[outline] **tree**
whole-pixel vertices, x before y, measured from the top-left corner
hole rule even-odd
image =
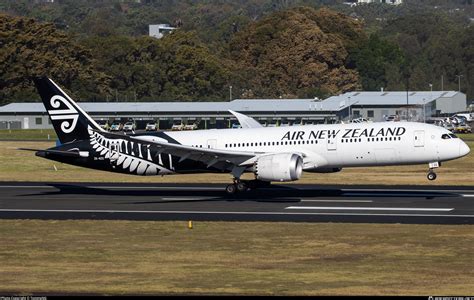
[[[360,46],[352,51],[350,59],[361,76],[362,86],[364,90],[369,90],[373,91],[382,88],[386,88],[389,84],[393,85],[393,80],[400,80],[401,76],[399,67],[404,63],[404,56],[400,48],[396,44],[380,38],[377,34],[372,34],[369,39],[359,45]]]
[[[149,100],[185,101],[196,100],[222,100],[226,95],[229,72],[225,63],[211,52],[197,37],[196,33],[177,30],[171,34],[166,36],[160,40],[145,36],[136,38],[123,36],[113,36],[105,38],[95,37],[84,40],[83,44],[91,49],[98,62],[98,69],[110,75],[111,79],[111,88],[116,91],[120,101],[127,99],[133,94],[138,101]]]
[[[0,53],[0,98],[3,103],[11,101],[21,101],[38,99],[32,80],[35,77],[47,75],[67,89],[74,89],[73,95],[79,98],[91,101],[98,100],[108,94],[109,77],[95,68],[94,61],[89,51],[76,43],[71,41],[68,35],[58,30],[50,23],[39,23],[31,19],[0,14],[0,42],[2,46]]]
[[[325,9],[317,11],[311,8],[296,8],[285,11],[274,13],[259,21],[251,24],[243,30],[236,34],[229,46],[231,59],[234,61],[236,73],[240,75],[240,81],[233,84],[242,90],[253,90],[252,96],[263,97],[295,97],[310,91],[322,91],[332,94],[353,90],[359,88],[359,77],[357,71],[346,66],[348,51],[346,47],[351,47],[355,40],[361,39],[364,35],[360,23],[344,15]]]

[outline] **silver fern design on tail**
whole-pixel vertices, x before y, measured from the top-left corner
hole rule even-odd
[[[90,137],[90,143],[93,149],[101,156],[110,161],[111,165],[121,167],[131,173],[135,173],[138,175],[161,175],[174,173],[171,166],[169,169],[161,165],[154,163],[153,160],[150,149],[150,145],[131,142],[124,139],[110,139],[105,137],[98,132],[92,130],[92,129],[89,125],[88,130]]]

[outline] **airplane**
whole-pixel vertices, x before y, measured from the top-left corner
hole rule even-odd
[[[428,124],[411,122],[389,122],[309,125],[286,127],[263,127],[255,120],[238,112],[230,111],[241,123],[242,128],[163,132],[124,135],[105,131],[51,79],[44,77],[33,80],[41,97],[61,144],[48,149],[22,149],[36,152],[37,156],[64,163],[93,169],[144,176],[210,172],[217,173],[231,173],[234,182],[226,186],[226,193],[233,194],[268,185],[272,182],[284,182],[299,180],[303,172],[326,173],[338,172],[347,167],[360,167],[428,164],[428,180],[436,180],[434,169],[440,167],[442,162],[459,158],[468,154],[471,150],[464,142],[451,132],[441,127]],[[255,180],[240,180],[243,172],[252,172]]]

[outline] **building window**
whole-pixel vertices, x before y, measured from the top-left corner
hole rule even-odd
[[[354,117],[358,118],[359,116],[360,118],[360,111],[358,110],[353,110],[353,113]]]
[[[42,118],[41,117],[37,117],[36,119],[35,117],[35,124],[38,125],[42,125]]]
[[[369,118],[373,118],[374,116],[374,111],[372,110],[368,110],[367,113],[367,117]]]

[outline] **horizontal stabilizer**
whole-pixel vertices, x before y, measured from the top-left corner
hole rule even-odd
[[[21,148],[17,148],[17,150],[32,151],[36,152],[37,156],[44,156],[50,154],[54,154],[64,156],[77,157],[81,157],[79,151],[71,151],[51,150],[47,149],[45,150],[41,149]]]

